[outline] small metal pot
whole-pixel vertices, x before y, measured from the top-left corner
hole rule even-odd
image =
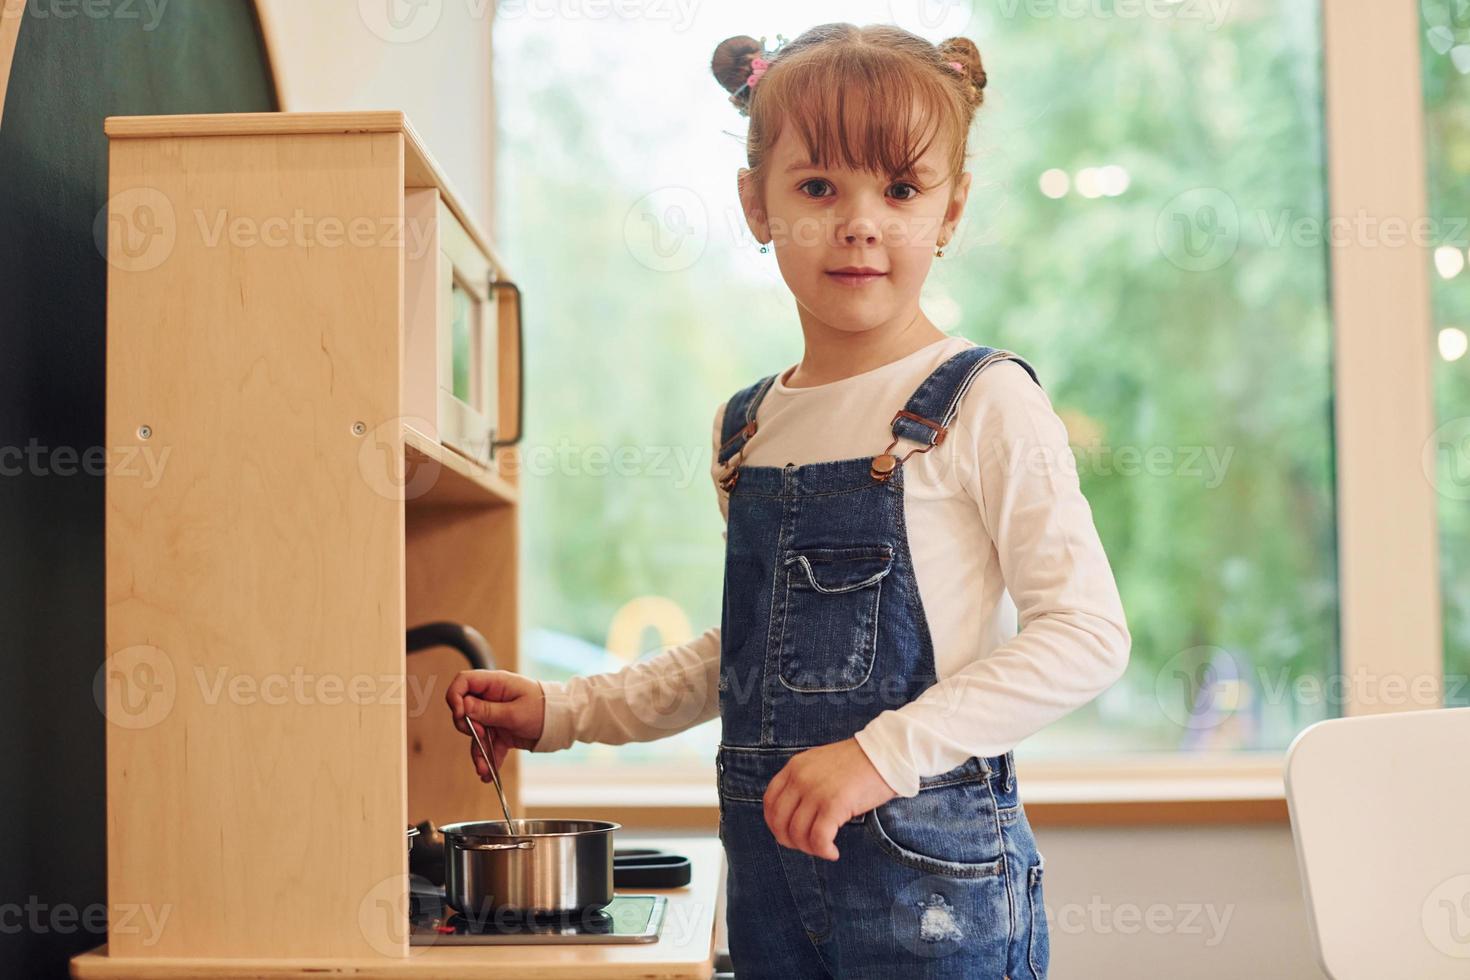
[[[447,903],[471,919],[497,913],[522,916],[589,911],[607,906],[614,898],[614,833],[622,824],[606,820],[518,819],[512,835],[505,820],[449,824],[440,828],[445,844],[445,894]]]

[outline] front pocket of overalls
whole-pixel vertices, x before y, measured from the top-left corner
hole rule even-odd
[[[1004,846],[998,826],[995,804],[985,774],[953,782],[924,787],[913,797],[897,796],[868,812],[866,823],[881,849],[897,860],[926,873],[974,879],[1004,872]]]
[[[809,548],[785,551],[782,558],[785,580],[778,672],[782,684],[793,691],[811,693],[852,690],[862,685],[871,673],[876,653],[882,580],[892,568],[893,550],[887,545],[834,548]]]

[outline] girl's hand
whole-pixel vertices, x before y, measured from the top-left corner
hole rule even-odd
[[[498,772],[510,748],[530,749],[543,732],[545,704],[541,686],[532,678],[506,670],[465,670],[456,675],[446,692],[446,701],[452,713],[454,726],[466,736],[470,735],[469,723],[475,722],[482,733],[489,729],[493,730],[493,755]],[[469,744],[472,759],[482,783],[492,780],[489,768],[471,737]]]
[[[876,770],[854,737],[806,750],[792,757],[770,782],[763,798],[765,820],[779,844],[835,861],[839,856],[834,841],[838,828],[849,819],[881,804],[897,795]]]

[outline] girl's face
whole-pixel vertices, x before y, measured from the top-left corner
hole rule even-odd
[[[772,149],[762,213],[755,187],[742,187],[742,202],[749,225],[759,242],[772,242],[781,274],[796,298],[805,322],[813,318],[834,330],[854,333],[912,321],[918,310],[918,297],[939,241],[948,242],[963,210],[970,182],[970,173],[937,185],[949,149],[936,140],[914,164],[916,179],[884,176],[840,167],[813,167],[798,135],[788,125]],[[847,269],[873,270],[873,275],[844,274]]]

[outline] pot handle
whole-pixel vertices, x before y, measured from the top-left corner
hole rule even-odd
[[[457,841],[453,842],[454,847],[465,850],[478,851],[486,851],[530,848],[534,846],[534,840],[525,840],[512,843],[482,843],[474,844]]]

